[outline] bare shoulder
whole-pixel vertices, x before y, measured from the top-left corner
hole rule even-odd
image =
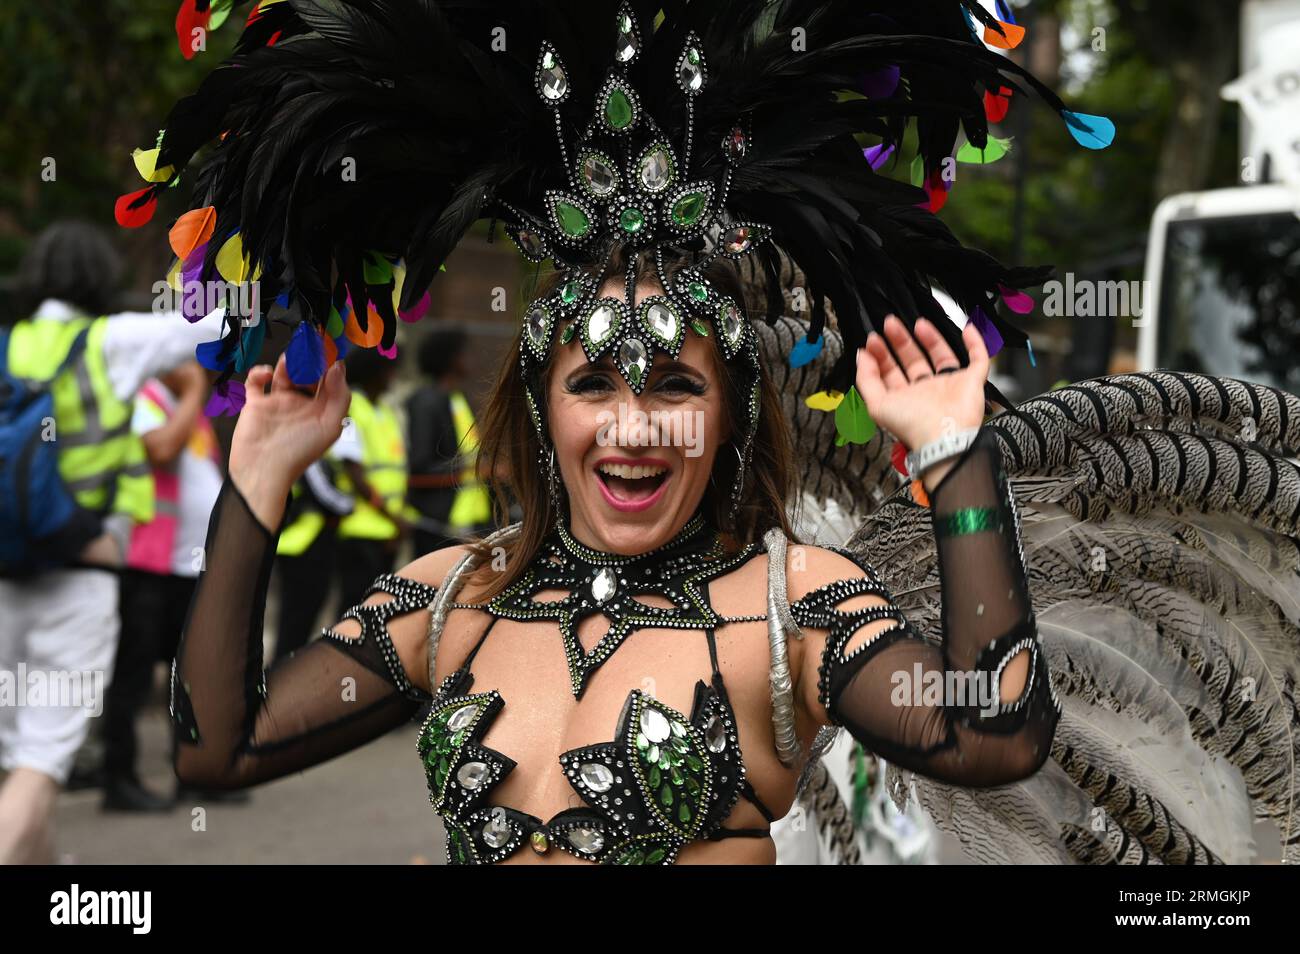
[[[787,549],[786,566],[788,598],[792,603],[822,587],[841,580],[859,579],[870,576],[870,572],[854,559],[828,548],[807,544],[791,543]]]
[[[398,571],[397,575],[440,589],[449,573],[472,550],[466,545],[454,545],[435,550],[412,561]]]

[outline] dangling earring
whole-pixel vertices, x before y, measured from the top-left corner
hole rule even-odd
[[[548,479],[548,490],[553,510],[557,520],[562,516],[562,504],[560,492],[561,483],[556,470],[554,446],[551,445],[547,467]]]
[[[730,520],[733,527],[736,525],[738,512],[741,500],[744,485],[745,461],[747,454],[732,442],[732,446],[738,457],[738,469],[731,496]],[[746,444],[746,451],[748,450],[750,443],[747,439]]]

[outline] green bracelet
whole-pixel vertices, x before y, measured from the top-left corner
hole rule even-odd
[[[1003,524],[1000,508],[994,507],[972,507],[959,509],[948,515],[934,518],[934,529],[937,537],[944,538],[976,533],[989,530],[1002,530]]]

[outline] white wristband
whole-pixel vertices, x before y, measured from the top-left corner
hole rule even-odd
[[[967,430],[951,432],[906,455],[905,465],[911,478],[916,479],[927,469],[947,459],[958,456],[971,446],[980,432],[980,427]]]

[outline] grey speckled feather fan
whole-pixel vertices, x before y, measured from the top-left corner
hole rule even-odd
[[[939,826],[959,839],[972,859],[990,862],[1183,863],[1244,862],[1253,857],[1253,818],[1271,818],[1281,833],[1284,861],[1300,862],[1300,820],[1296,811],[1300,725],[1296,686],[1300,663],[1300,469],[1291,459],[1300,453],[1300,398],[1260,385],[1193,374],[1154,372],[1101,377],[1039,396],[992,418],[1020,506],[1034,608],[1064,712],[1047,766],[1030,780],[996,789],[970,791],[891,769],[892,790],[903,800],[912,790]],[[877,568],[920,633],[939,638],[939,574],[928,512],[903,487],[866,519],[847,545]]]

